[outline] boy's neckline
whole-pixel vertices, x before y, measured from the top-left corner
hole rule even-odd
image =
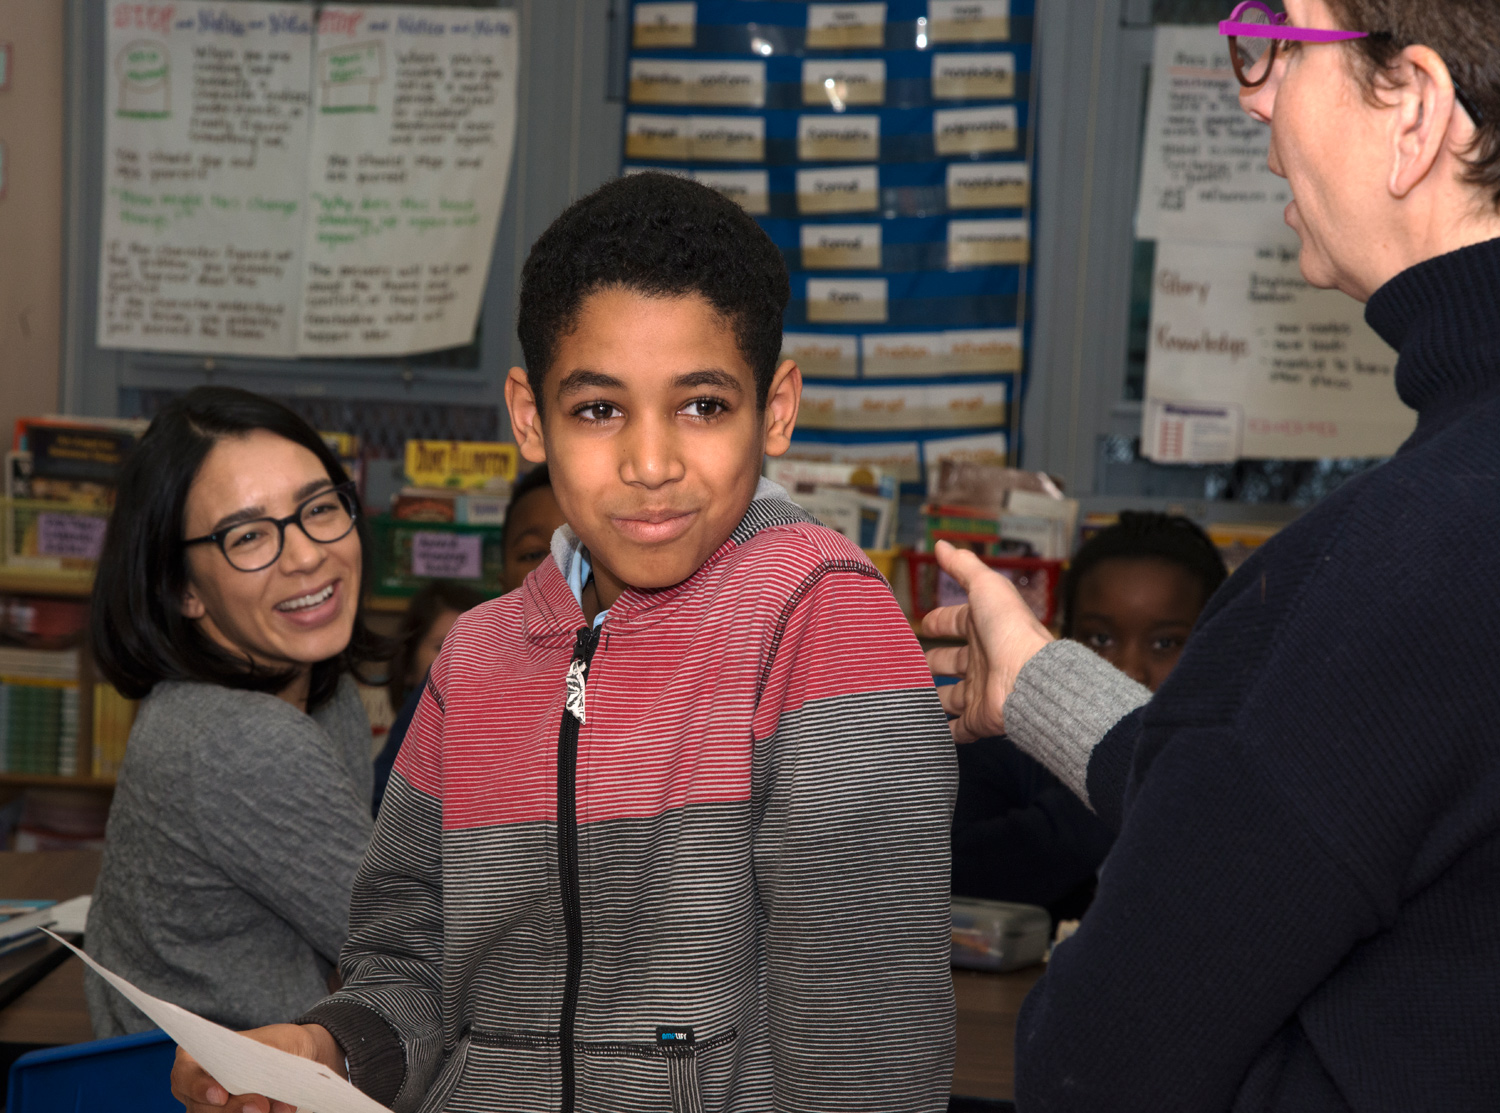
[[[645,611],[653,610],[675,597],[726,552],[762,530],[776,525],[815,521],[793,502],[785,488],[762,477],[739,525],[698,569],[682,583],[659,589],[635,589],[627,585],[611,607],[598,611],[591,626],[597,628],[607,614],[613,614],[616,621],[635,620]],[[550,545],[552,561],[562,583],[550,579],[545,564],[530,576],[523,591],[541,608],[536,617],[549,614],[553,617],[542,622],[549,627],[560,621],[571,638],[581,621],[588,621],[583,595],[586,588],[598,589],[591,581],[593,570],[586,547],[571,527],[565,524],[554,532]],[[544,636],[541,627],[531,627],[529,637]],[[578,617],[569,619],[568,612]]]

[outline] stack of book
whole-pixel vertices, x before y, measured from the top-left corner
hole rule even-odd
[[[76,651],[0,648],[0,772],[69,776],[77,774],[78,702],[78,656]]]
[[[48,416],[17,420],[12,447],[6,458],[5,494],[9,502],[6,515],[4,563],[52,570],[89,569],[98,558],[121,464],[144,427],[143,422]]]
[[[928,500],[923,509],[927,520],[927,539],[929,551],[935,542],[943,539],[987,557],[1020,557],[1059,561],[1070,557],[1078,526],[1079,502],[1064,497],[1050,477],[993,463],[955,459],[942,459],[928,469]]]
[[[894,547],[898,516],[898,479],[880,468],[866,465],[769,459],[766,466],[766,477],[787,490],[790,498],[821,524],[840,533],[867,550],[884,551]]]

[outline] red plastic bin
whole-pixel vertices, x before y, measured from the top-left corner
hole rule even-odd
[[[1049,626],[1055,617],[1064,561],[1033,558],[979,556],[982,561],[1011,580],[1041,623]],[[929,612],[950,601],[943,597],[951,590],[954,603],[963,600],[959,587],[938,568],[936,556],[930,553],[911,553],[906,556],[909,571],[913,617],[919,620]]]

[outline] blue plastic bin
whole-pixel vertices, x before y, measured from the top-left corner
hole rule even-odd
[[[175,1043],[161,1030],[31,1052],[14,1061],[9,1074],[8,1113],[74,1113],[91,1110],[108,1110],[112,1113],[182,1113],[182,1106],[170,1094],[170,1074],[176,1051]]]

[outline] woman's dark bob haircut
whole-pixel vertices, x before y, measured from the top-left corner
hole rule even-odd
[[[292,682],[295,672],[266,670],[210,641],[179,609],[188,581],[184,546],[184,514],[188,493],[210,451],[219,440],[263,429],[308,449],[320,460],[333,484],[348,482],[347,472],[319,435],[301,418],[278,402],[232,387],[204,386],[168,403],[157,415],[122,467],[115,506],[109,520],[92,597],[90,643],[98,670],[125,696],[139,700],[162,681],[197,681],[245,690],[278,693]],[[345,652],[312,666],[307,707],[311,710],[331,699],[343,674],[390,655],[384,642],[365,626],[362,601]],[[371,549],[362,512],[356,523],[362,552],[363,584],[370,583]]]

